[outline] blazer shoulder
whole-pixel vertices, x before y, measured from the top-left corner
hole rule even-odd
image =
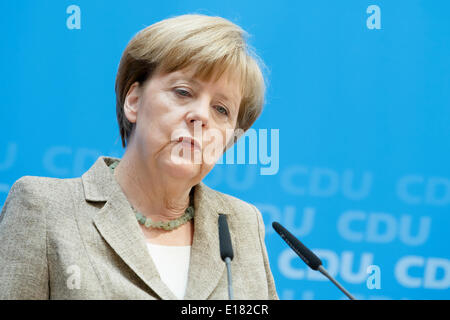
[[[74,185],[82,183],[76,181],[78,178],[61,179],[57,178],[34,176],[23,176],[15,181],[10,190],[6,199],[2,212],[10,205],[26,207],[28,209],[39,209],[48,208],[51,206],[67,206],[67,200],[71,198],[71,195],[74,191]]]
[[[10,193],[20,193],[25,196],[30,196],[34,200],[40,199],[42,200],[46,199],[55,201],[62,200],[67,200],[67,196],[71,193],[70,188],[72,185],[79,183],[80,178],[68,178],[64,179],[58,178],[35,176],[23,176],[17,180],[16,180],[11,188]]]

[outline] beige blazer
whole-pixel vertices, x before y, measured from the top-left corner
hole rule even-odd
[[[67,179],[25,176],[15,182],[8,195],[0,216],[0,299],[177,299],[161,279],[146,246],[146,240],[127,199],[107,166],[116,158],[101,156],[82,177]],[[227,276],[224,262],[220,259],[218,232],[218,213],[227,215],[235,255],[231,265],[235,299],[278,299],[264,241],[264,226],[260,212],[255,206],[226,194],[213,190],[202,182],[195,186],[194,195],[195,216],[194,221],[194,233],[185,298],[190,300],[217,299],[228,299]]]

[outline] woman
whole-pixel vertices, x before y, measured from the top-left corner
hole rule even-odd
[[[261,113],[265,88],[262,74],[257,61],[246,45],[243,30],[226,19],[201,15],[184,15],[161,21],[142,30],[130,41],[121,59],[116,80],[117,116],[125,153],[122,159],[101,156],[81,178],[65,179],[24,176],[13,185],[3,208],[0,223],[0,299],[228,299],[227,273],[219,252],[218,214],[225,214],[229,225],[234,252],[232,268],[234,299],[278,299],[264,243],[264,226],[260,212],[255,206],[207,187],[202,181],[226,149],[251,126]]]

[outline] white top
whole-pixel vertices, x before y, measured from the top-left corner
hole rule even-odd
[[[159,273],[162,280],[175,295],[179,299],[183,299],[185,294],[187,283],[190,258],[190,252],[191,246],[169,246],[152,244],[147,242],[148,250]]]

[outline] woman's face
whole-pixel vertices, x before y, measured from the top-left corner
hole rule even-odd
[[[192,71],[187,69],[165,74],[158,72],[141,86],[136,83],[131,86],[126,99],[124,107],[125,114],[130,122],[135,123],[135,131],[128,146],[134,149],[150,168],[155,168],[175,178],[201,180],[213,167],[222,154],[225,146],[230,140],[236,124],[241,98],[239,83],[228,78],[226,73],[216,82],[211,81],[207,82],[192,78]],[[193,143],[189,138],[196,140]]]

